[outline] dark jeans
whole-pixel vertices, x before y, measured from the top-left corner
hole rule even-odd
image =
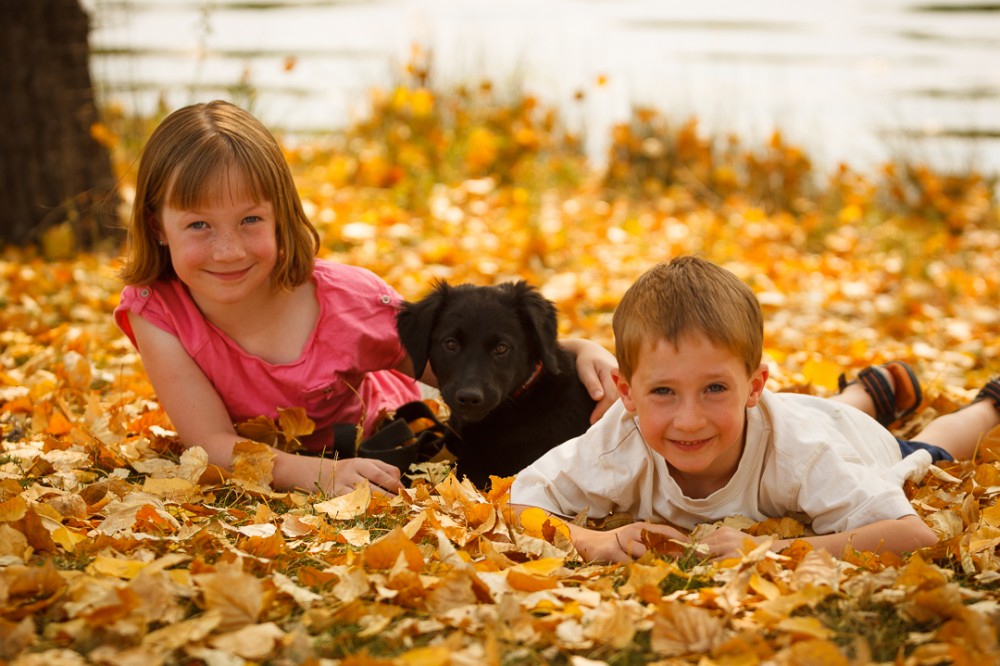
[[[905,457],[915,451],[922,449],[927,450],[930,454],[933,462],[948,461],[954,461],[953,457],[949,452],[942,448],[937,446],[921,442],[907,440],[896,438],[903,457]]]

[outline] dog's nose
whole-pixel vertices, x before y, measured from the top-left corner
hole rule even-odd
[[[474,407],[480,405],[483,401],[483,394],[481,391],[473,389],[461,389],[456,394],[456,399],[459,405],[466,407]]]

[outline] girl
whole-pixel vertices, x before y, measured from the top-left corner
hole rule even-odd
[[[183,442],[204,447],[211,463],[228,468],[238,436],[232,424],[261,415],[276,417],[278,408],[303,407],[316,424],[316,433],[302,442],[310,452],[332,449],[334,423],[361,423],[368,437],[380,413],[421,397],[410,362],[398,339],[394,320],[401,297],[381,279],[365,269],[315,259],[321,239],[305,215],[288,166],[274,137],[254,116],[228,102],[218,101],[185,107],[170,114],[152,134],[141,156],[122,276],[125,283],[115,320],[139,351],[151,383]],[[345,493],[363,479],[389,490],[399,485],[399,470],[385,462],[361,458],[335,460],[276,452],[273,480],[277,487]],[[583,340],[566,340],[564,346],[576,353],[581,380],[598,403],[595,419],[618,397],[609,373],[616,367],[613,355],[598,344]],[[419,379],[435,384],[429,372]]]

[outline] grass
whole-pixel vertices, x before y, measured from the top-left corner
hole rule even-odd
[[[833,596],[816,608],[813,614],[835,633],[834,641],[841,646],[848,657],[858,659],[866,655],[859,654],[859,646],[864,646],[871,660],[877,662],[892,662],[907,655],[912,648],[908,641],[910,633],[923,629],[902,616],[893,604],[886,602],[875,603],[859,601],[850,597]]]

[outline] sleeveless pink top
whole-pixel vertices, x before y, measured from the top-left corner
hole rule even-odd
[[[370,270],[317,259],[312,277],[320,307],[319,319],[300,357],[289,364],[273,364],[246,352],[203,316],[183,283],[175,278],[146,286],[126,286],[113,316],[124,333],[136,344],[126,312],[133,312],[178,338],[218,392],[235,424],[260,415],[276,418],[278,408],[302,407],[316,424],[316,433],[302,441],[306,448],[315,452],[333,444],[333,423],[359,423],[364,413],[366,436],[370,434],[380,412],[420,398],[416,381],[392,369],[405,357],[394,322],[401,296]]]

